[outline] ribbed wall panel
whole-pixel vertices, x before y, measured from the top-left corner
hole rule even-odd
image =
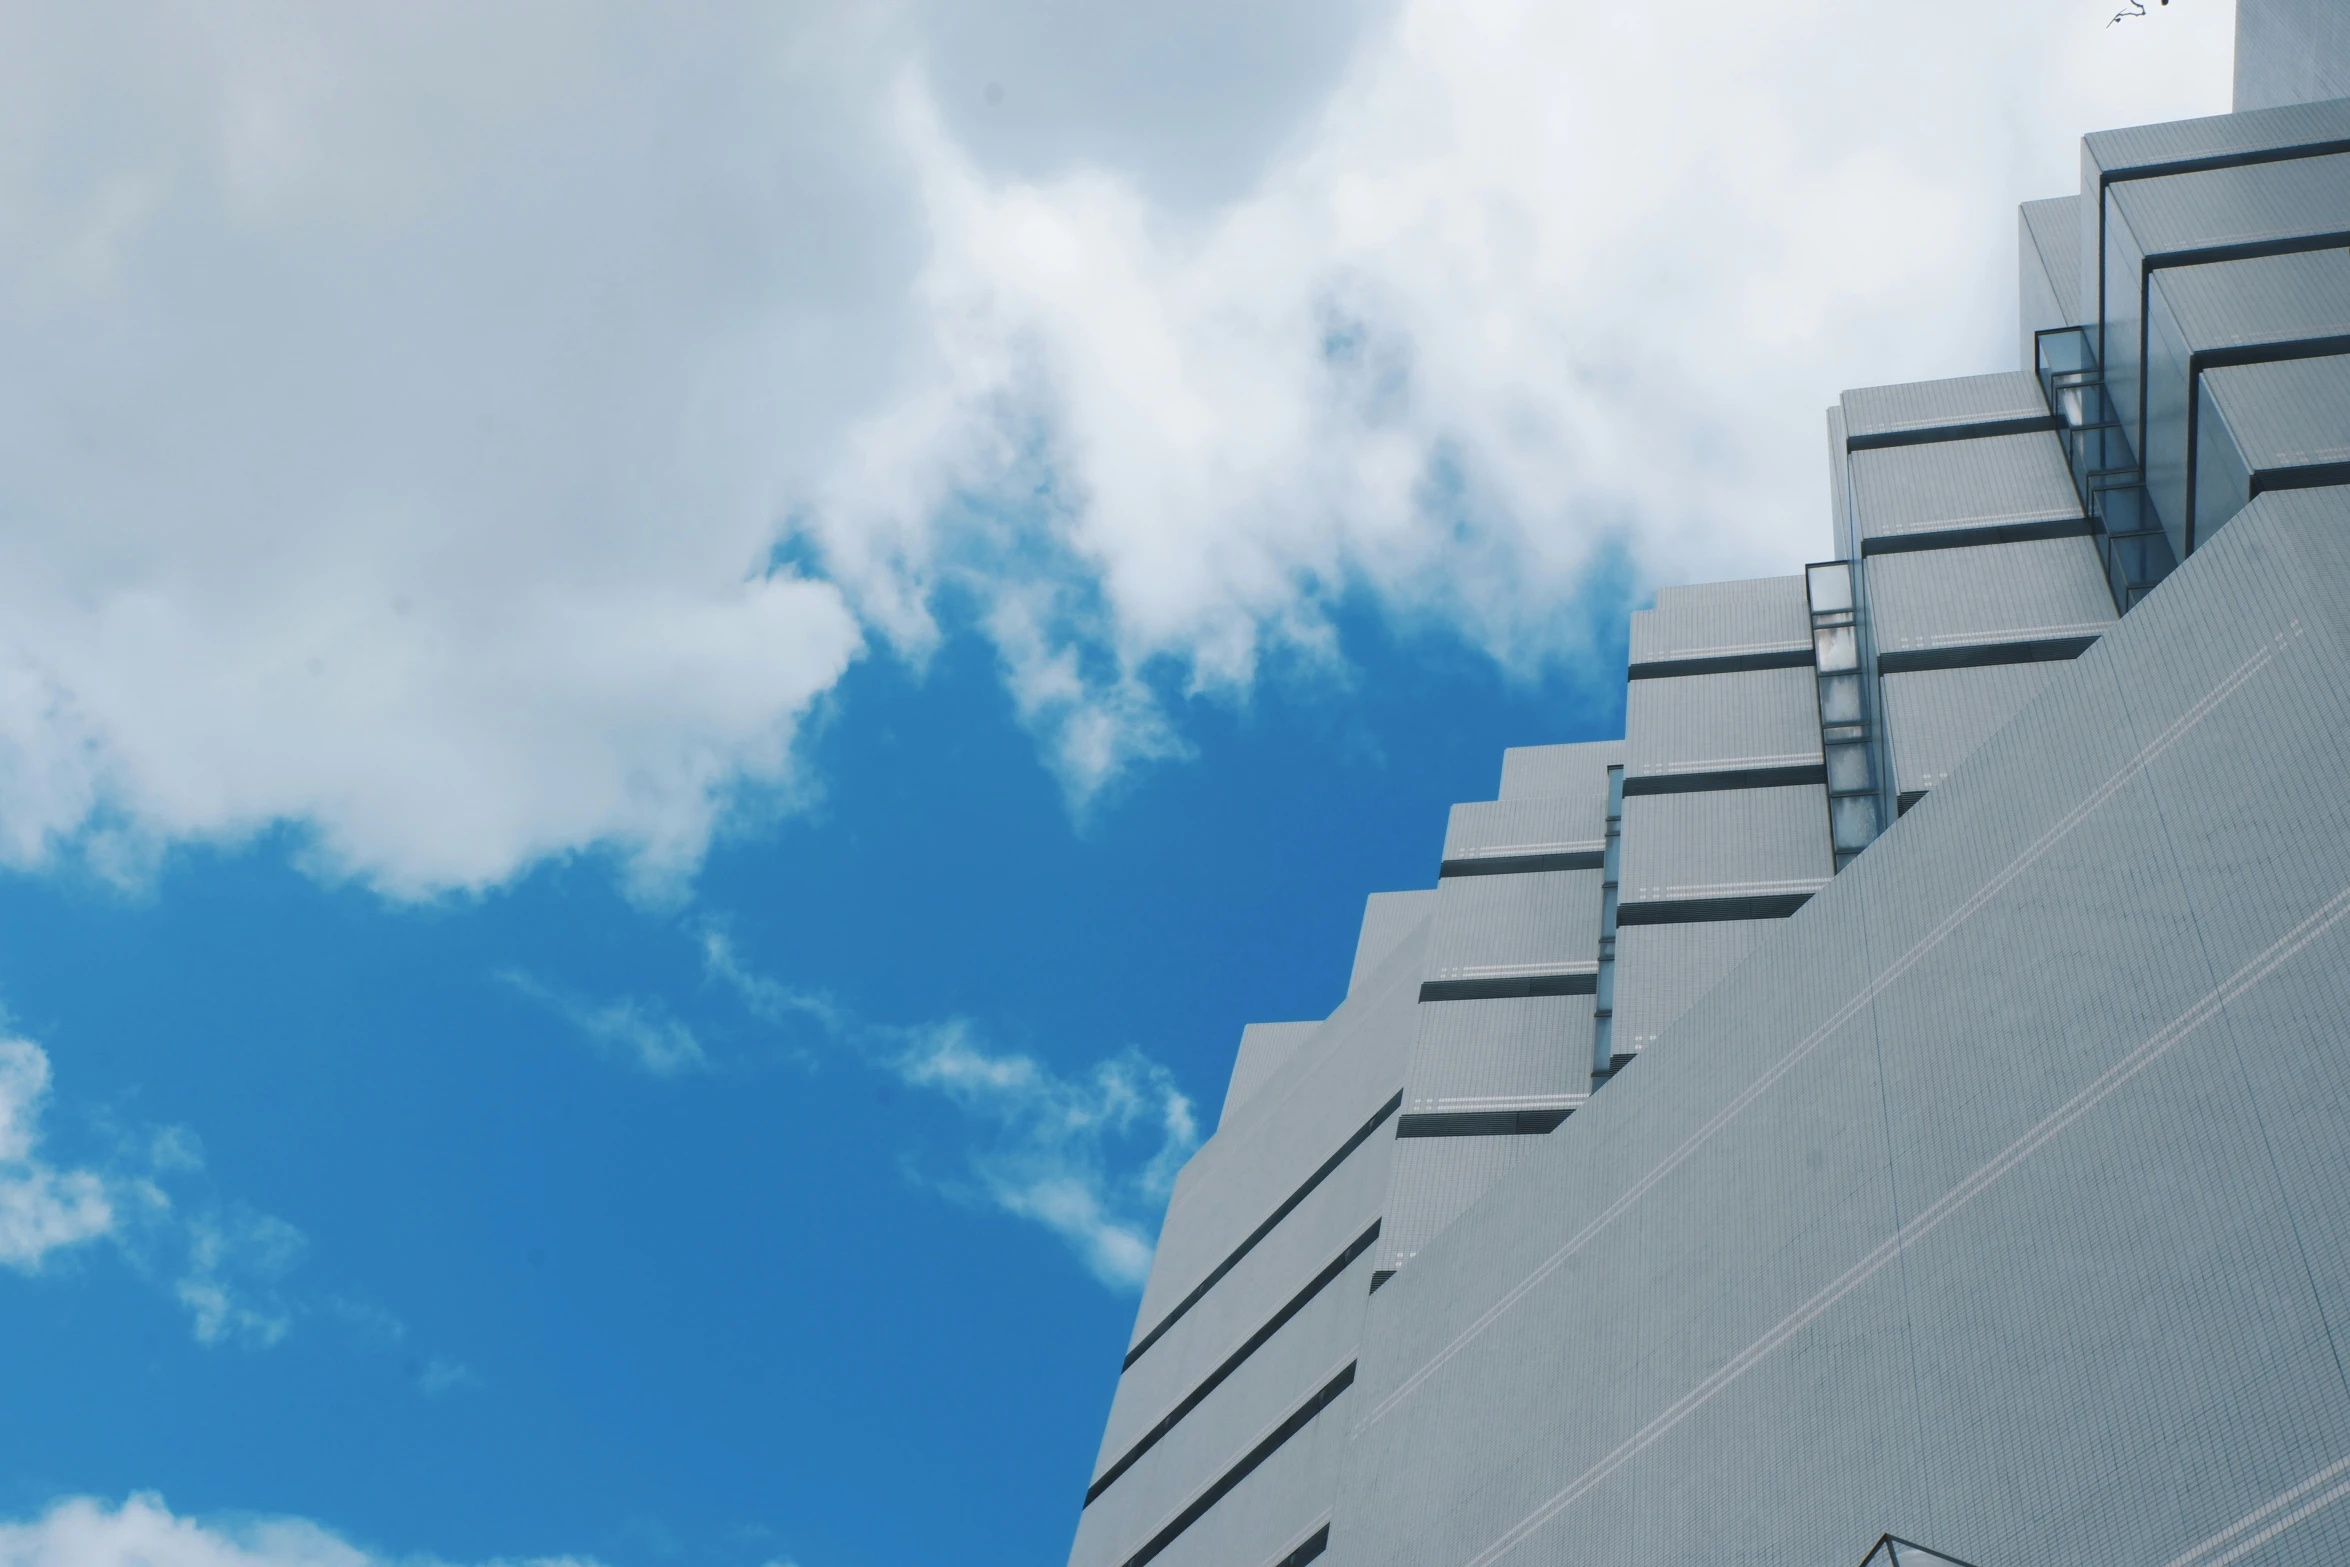
[[[2195,517],[2197,538],[2208,538],[2250,500],[2256,478],[2293,483],[2315,477],[2334,478],[2350,464],[2350,354],[2210,370],[2200,378]]]
[[[1824,788],[1816,785],[1634,797],[1623,802],[1621,896],[1624,901],[1756,896],[1814,890],[1833,874]]]
[[[2054,434],[2027,433],[1854,452],[1849,460],[1852,497],[1861,539],[1868,540],[2079,517],[2081,510],[2061,444]]]
[[[1488,977],[1501,972],[1591,965],[1596,959],[1601,910],[1602,871],[1587,870],[1445,878],[1439,889],[1436,914],[1429,934],[1423,978],[1442,981]]]
[[[2082,139],[2087,166],[2111,174],[2181,162],[2230,157],[2350,138],[2350,102],[2324,102],[2164,122],[2091,132]]]
[[[2101,635],[2113,622],[2116,612],[2092,541],[2082,536],[1875,556],[1866,561],[1870,609],[1878,654],[1971,646],[2008,641]]]
[[[2333,249],[2163,269],[2152,282],[2187,347],[2198,352],[2350,332],[2350,253]]]
[[[2280,104],[2299,104],[2350,97],[2350,12],[2332,0],[2237,0],[2233,102],[2237,110],[2252,110]]]
[[[1883,692],[1896,790],[1903,795],[1931,790],[2067,667],[2059,661],[1892,674],[1884,677]]]
[[[1422,928],[1422,922],[1432,915],[1437,904],[1434,889],[1370,894],[1366,900],[1365,912],[1358,929],[1358,942],[1349,981],[1348,997],[1356,995],[1396,950]]]
[[[2026,371],[1991,374],[1848,390],[1841,395],[1848,441],[1909,432],[2046,417],[2049,411],[2036,377]]]
[[[1419,1009],[1418,1034],[1406,1083],[1405,1113],[1451,1112],[1510,1107],[1512,1101],[1556,1098],[1588,1092],[1592,1062],[1593,995],[1565,995],[1484,999],[1425,1004]]]
[[[1660,588],[1655,608],[1631,616],[1630,660],[1633,664],[1731,656],[1810,647],[1810,633],[1804,581],[1798,576]]]
[[[2350,461],[2350,354],[2206,371],[2203,379],[2226,439],[2231,441],[2252,473]]]
[[[1504,753],[1498,796],[1504,802],[1560,795],[1587,794],[1596,788],[1604,798],[1606,768],[1621,761],[1622,741],[1610,741],[1508,748]]]
[[[1377,1248],[1381,1269],[1402,1269],[1419,1249],[1453,1222],[1541,1141],[1540,1135],[1510,1136],[1413,1138],[1399,1141],[1393,1158],[1388,1214]]]
[[[1218,1126],[1231,1119],[1236,1109],[1254,1095],[1321,1025],[1319,1021],[1245,1024]]]
[[[1809,667],[1631,681],[1626,710],[1627,779],[1817,763],[1821,757],[1815,674]]]
[[[1619,933],[1616,964],[1614,1030],[1618,1051],[1635,1052],[1649,1048],[1687,1008],[1736,966],[1768,934],[1784,922],[1760,920],[1629,927]]]
[[[1606,790],[1603,770],[1590,778],[1585,788],[1573,793],[1531,798],[1457,804],[1451,807],[1443,849],[1445,860],[1574,851],[1596,851],[1603,846],[1606,828]]]

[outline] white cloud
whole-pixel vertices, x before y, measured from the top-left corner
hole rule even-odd
[[[49,1090],[50,1070],[47,1055],[39,1046],[22,1039],[0,1038],[0,1264],[24,1272],[36,1272],[50,1255],[111,1233],[117,1220],[104,1177],[91,1169],[58,1169],[41,1158],[40,1115]]]
[[[1451,624],[1507,662],[1587,661],[1589,627],[1567,612],[1580,578],[1615,548],[1648,580],[1789,568],[1825,545],[1821,410],[1843,386],[2011,367],[2015,201],[2071,188],[2077,135],[2103,125],[2225,108],[2228,7],[2205,3],[2141,29],[2106,32],[2104,7],[2019,0],[1964,7],[1717,0],[1664,8],[1538,0],[1414,0],[1373,31],[1307,126],[1233,200],[1187,215],[1111,165],[1007,177],[973,156],[919,73],[900,78],[893,102],[933,240],[915,299],[924,371],[853,433],[808,524],[867,617],[904,642],[928,637],[926,589],[977,584],[1021,706],[1079,797],[1124,765],[1168,748],[1166,721],[1141,679],[1157,664],[1194,690],[1244,688],[1268,646],[1322,649],[1330,601],[1360,586],[1393,612]]]
[[[1118,1288],[1139,1288],[1149,1273],[1155,1229],[1176,1173],[1199,1143],[1191,1107],[1167,1070],[1131,1049],[1096,1065],[1083,1078],[1064,1078],[1028,1055],[991,1053],[960,1020],[917,1031],[889,1063],[905,1083],[939,1092],[993,1132],[990,1144],[972,1149],[968,1163],[983,1198],[1005,1212],[1040,1223],[1069,1242],[1097,1278]],[[1120,1170],[1116,1155],[1138,1146],[1151,1150],[1143,1162]]]
[[[497,977],[511,989],[548,1008],[581,1032],[596,1048],[654,1076],[667,1077],[706,1070],[711,1062],[692,1028],[654,1003],[628,997],[599,1002],[546,986],[523,972],[507,969]]]
[[[1701,0],[1664,10],[1589,0],[1266,0],[1102,8],[1004,0],[982,26],[951,4],[671,10],[639,3],[309,8],[268,0],[128,12],[20,5],[0,16],[0,862],[39,867],[67,855],[134,877],[166,846],[296,823],[314,867],[408,896],[495,884],[538,858],[605,845],[648,887],[676,887],[742,794],[790,788],[797,723],[876,631],[914,657],[958,614],[996,642],[1019,710],[1078,799],[1126,766],[1183,749],[1170,691],[1242,691],[1270,648],[1326,658],[1338,595],[1456,628],[1518,665],[1583,656],[1572,590],[1608,549],[1655,577],[1786,567],[1821,540],[1820,408],[1841,385],[1998,366],[2012,309],[2010,202],[2066,189],[2082,129],[2225,107],[2227,6],[2190,0],[2126,29],[2083,0],[1888,7],[1869,0]]]
[[[0,10],[0,281],[0,856],[39,865],[71,840],[132,868],[161,841],[233,837],[284,819],[309,829],[315,865],[407,895],[494,883],[535,857],[606,843],[654,882],[692,865],[734,790],[786,780],[795,718],[840,675],[861,640],[835,589],[767,566],[790,455],[821,432],[823,405],[859,393],[858,361],[879,336],[848,253],[886,248],[851,162],[795,157],[860,116],[828,28],[713,11],[686,27],[660,7],[432,4],[341,11],[237,0],[218,6]]]
[[[290,1328],[296,1311],[277,1291],[306,1244],[300,1231],[283,1220],[236,1203],[223,1204],[204,1194],[202,1143],[185,1127],[145,1128],[134,1135],[117,1134],[115,1156],[94,1166],[63,1167],[44,1155],[41,1117],[50,1094],[51,1068],[46,1051],[29,1040],[0,1036],[0,1265],[24,1274],[39,1273],[52,1258],[93,1242],[107,1240],[131,1267],[171,1295],[189,1314],[193,1335],[201,1343],[275,1344]]]
[[[139,1492],[116,1507],[89,1496],[59,1500],[38,1518],[22,1522],[0,1522],[0,1567],[390,1567],[440,1567],[431,1558],[391,1557],[362,1549],[308,1519],[275,1517],[203,1520],[173,1514],[160,1496]],[[526,1562],[492,1563],[483,1567],[593,1567],[586,1557],[549,1557]]]
[[[1042,1225],[1066,1241],[1096,1278],[1115,1289],[1138,1289],[1148,1275],[1156,1230],[1176,1173],[1200,1142],[1192,1107],[1169,1071],[1131,1047],[1071,1077],[1024,1053],[992,1051],[970,1021],[958,1019],[912,1028],[865,1023],[822,995],[801,992],[748,968],[722,930],[711,924],[701,932],[706,973],[736,996],[753,1016],[774,1025],[812,1024],[828,1041],[908,1086],[937,1094],[961,1110],[978,1135],[964,1151],[961,1170],[942,1177],[913,1168],[916,1178],[944,1192]]]

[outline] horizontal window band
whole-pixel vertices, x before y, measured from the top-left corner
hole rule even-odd
[[[1424,981],[1417,997],[1421,1003],[1473,1000],[1596,994],[1597,972],[1588,971]]]
[[[1877,661],[1879,675],[2073,660],[2096,642],[2094,635],[2056,638],[2028,639],[1940,648],[1900,650],[1880,654]]]
[[[2244,167],[2350,152],[2350,139],[2331,139],[2322,141],[2220,154],[2126,168],[2104,173],[2101,181],[2103,185]]]
[[[1987,525],[1871,536],[1862,539],[1861,550],[1864,557],[2085,536],[2092,534],[2093,524],[2086,515],[2078,515]]]
[[[1309,1537],[1271,1567],[1302,1567],[1319,1558],[1326,1552],[1329,1538],[1329,1525],[1325,1522]]]
[[[1371,1276],[1368,1293],[1374,1294],[1395,1276],[1398,1269],[1376,1269]]]
[[[1846,442],[1847,452],[1884,449],[1971,439],[1985,439],[2008,435],[2053,432],[2061,427],[2053,415],[2041,414],[1969,423],[1877,432],[1848,436]]]
[[[1605,851],[1596,849],[1516,854],[1498,854],[1445,859],[1440,862],[1439,878],[1603,869]]]
[[[1827,780],[1824,762],[1770,767],[1624,777],[1621,790],[1625,797],[1821,784]]]
[[[1544,1135],[1552,1131],[1572,1113],[1571,1105],[1536,1109],[1416,1113],[1400,1116],[1396,1134],[1398,1138]]]
[[[2311,358],[2334,357],[2350,351],[2350,335],[2335,334],[2323,336],[2265,342],[2195,351],[2190,357],[2190,375],[2199,375],[2206,370],[2290,362]]]
[[[1924,798],[1928,791],[1923,790],[1900,791],[1896,797],[1897,816],[1904,815],[1920,801]]]
[[[2304,253],[2350,246],[2350,230],[2317,232],[2258,241],[2206,246],[2156,254],[2143,258],[2141,293],[2146,285],[2143,275],[2156,270]]]
[[[1628,902],[1618,904],[1617,922],[1620,926],[1690,923],[1787,918],[1810,900],[1811,892]]]
[[[1629,664],[1627,675],[1630,680],[1657,679],[1735,673],[1811,666],[1814,653],[1809,645],[1799,648],[1774,649],[1712,656],[1645,661]]]
[[[1267,1459],[1347,1390],[1354,1380],[1357,1364],[1351,1361],[1256,1446],[1183,1509],[1171,1521],[1123,1563],[1121,1567],[1142,1567],[1161,1553]]]
[[[1400,1089],[1230,1254],[1124,1356],[1122,1370],[1131,1368],[1165,1333],[1262,1240],[1401,1107],[1404,1092]]]
[[[2263,470],[2250,476],[2249,491],[2253,498],[2269,491],[2332,486],[2350,484],[2350,461]]]
[[[1143,1436],[1123,1456],[1088,1487],[1083,1505],[1088,1507],[1272,1337],[1377,1241],[1381,1226],[1375,1219],[1370,1226]]]

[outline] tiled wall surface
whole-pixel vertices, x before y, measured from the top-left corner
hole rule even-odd
[[[1555,1133],[1371,1302],[1332,1558],[1349,1563],[1854,1561],[1887,1529],[1979,1563],[2215,1561],[2266,1526],[2223,1532],[2316,1477],[2350,1475],[2350,1392],[2334,1347],[2350,1292],[2350,795],[2350,508],[2341,490],[2265,496],[2089,654],[2052,682],[1901,825],[1688,1012],[1633,1071]],[[2350,1551],[2350,1503],[2312,1512],[2241,1559],[2319,1563]]]

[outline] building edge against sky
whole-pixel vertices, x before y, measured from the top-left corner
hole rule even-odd
[[[2188,1567],[2343,1560],[2350,1543],[2350,796],[2350,108],[2350,7],[2318,0],[2239,0],[2235,114],[2085,136],[2080,191],[2021,209],[2019,371],[1846,393],[1828,413],[1835,559],[1765,581],[1668,588],[1633,623],[1624,739],[1507,752],[1495,799],[1453,807],[1433,888],[1370,897],[1345,1001],[1328,1019],[1245,1030],[1218,1128],[1179,1177],[1077,1525],[1072,1567],[1548,1562],[1859,1563],[1887,1534],[1983,1567],[2084,1558]]]

